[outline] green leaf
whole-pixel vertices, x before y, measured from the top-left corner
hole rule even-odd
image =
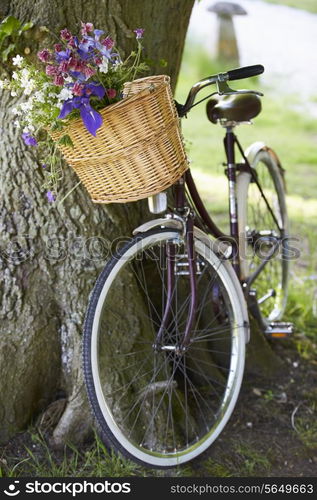
[[[3,62],[6,62],[8,59],[9,54],[15,49],[15,44],[13,43],[11,43],[7,48],[2,51],[1,56]]]
[[[10,36],[13,32],[18,30],[21,26],[21,22],[16,18],[12,16],[9,16],[3,20],[0,25],[0,32],[1,34],[5,34],[6,36]]]
[[[69,135],[65,134],[57,141],[57,145],[58,144],[63,146],[72,147],[73,149],[74,145]]]
[[[56,121],[58,120],[54,121],[52,125],[51,126],[51,130],[54,131],[58,131],[63,129],[63,125],[60,120]],[[60,111],[59,108],[58,111]]]
[[[21,33],[28,30],[33,27],[34,23],[33,22],[29,22],[24,24],[23,24],[20,30],[20,34]]]

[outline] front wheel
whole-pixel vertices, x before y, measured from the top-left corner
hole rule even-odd
[[[246,155],[255,174],[258,184],[250,173],[244,171],[240,172],[237,178],[237,190],[239,237],[240,266],[242,277],[247,280],[259,267],[263,261],[272,255],[252,284],[256,292],[259,309],[264,323],[279,320],[282,316],[286,306],[288,285],[289,264],[288,245],[289,230],[285,196],[283,173],[276,155],[273,151],[265,147],[260,148],[255,155],[252,155],[252,145]],[[259,189],[258,183],[263,191]]]
[[[222,262],[207,244],[195,238],[197,297],[196,317],[191,332],[191,342],[184,352],[176,351],[184,332],[190,301],[190,284],[186,260],[186,248],[178,231],[168,229],[146,233],[131,240],[109,262],[100,276],[92,294],[85,322],[83,350],[85,379],[90,402],[104,441],[116,451],[144,465],[162,468],[180,465],[198,456],[216,439],[230,417],[238,396],[243,376],[246,338],[245,305],[234,284],[228,263]],[[167,293],[167,256],[172,245],[174,250],[172,305],[159,346],[157,342],[157,334],[162,323]]]

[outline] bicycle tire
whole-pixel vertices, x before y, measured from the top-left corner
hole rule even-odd
[[[163,246],[178,241],[182,246],[180,234],[177,230],[158,230],[153,230],[132,239],[109,261],[98,279],[90,299],[84,327],[83,350],[84,372],[88,397],[103,440],[107,446],[138,463],[155,468],[168,468],[183,464],[197,456],[210,446],[223,429],[233,411],[240,389],[244,370],[245,342],[247,333],[246,312],[243,295],[239,295],[235,276],[229,264],[220,260],[208,245],[195,238],[195,251],[203,271],[197,278],[199,293],[205,293],[205,298],[200,297],[199,320],[196,316],[196,329],[193,333],[192,342],[185,354],[179,357],[168,351],[156,352],[152,346],[159,324],[159,316],[155,321],[153,315],[161,294],[163,307],[165,282],[162,278],[161,291],[158,276],[162,277],[163,267],[153,256],[165,251]],[[169,343],[176,343],[186,316],[186,275],[177,274],[171,324],[165,333]],[[132,286],[130,296],[149,310],[148,316],[140,311],[129,324],[128,304],[122,309],[120,294],[128,290]],[[216,286],[221,298],[216,304],[221,309],[209,323],[214,302],[208,302]],[[153,280],[153,269],[158,268],[155,285],[150,292],[146,288],[147,297],[138,280],[144,274],[144,283],[151,284]],[[117,326],[107,327],[107,319],[112,312],[115,316]],[[182,304],[175,305],[177,293],[184,294]],[[141,369],[144,382],[139,387]],[[226,326],[218,327],[219,321],[224,321]],[[206,289],[205,280],[211,285]],[[224,351],[219,352],[219,343]],[[128,312],[124,318],[122,311]],[[114,398],[115,392],[121,396]],[[209,283],[210,275],[214,281]]]
[[[251,286],[256,290],[259,308],[264,324],[281,319],[285,310],[287,301],[289,266],[289,253],[288,248],[289,226],[286,206],[284,177],[276,154],[271,149],[262,146],[254,155],[252,145],[246,153],[251,167],[254,171],[267,198],[275,218],[276,222],[268,209],[257,185],[253,180],[250,173],[243,171],[237,175],[237,192],[239,239],[240,267],[242,278],[247,279],[260,263],[262,258],[266,256],[273,249],[273,245],[278,242],[278,251],[274,253],[274,257],[269,261]]]

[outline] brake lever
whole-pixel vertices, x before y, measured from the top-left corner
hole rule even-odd
[[[250,90],[234,90],[229,87],[226,81],[220,80],[219,79],[216,83],[217,87],[217,93],[220,95],[244,94],[254,94],[259,96],[263,96],[264,94],[258,91]]]

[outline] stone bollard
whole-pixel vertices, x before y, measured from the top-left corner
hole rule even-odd
[[[247,13],[240,5],[230,2],[217,2],[207,9],[207,10],[216,14],[218,18],[218,30],[217,53],[217,59],[222,61],[226,60],[236,64],[239,64],[239,55],[233,20],[233,15],[246,15]]]

